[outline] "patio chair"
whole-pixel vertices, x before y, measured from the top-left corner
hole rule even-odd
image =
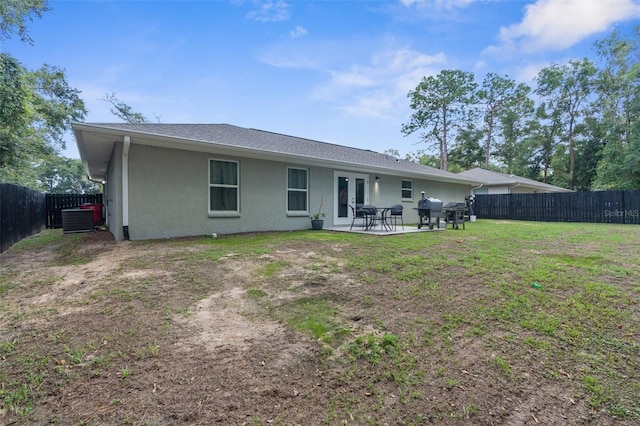
[[[361,226],[365,228],[367,223],[366,221],[366,217],[362,211],[363,210],[357,209],[352,205],[348,205],[352,212],[352,221],[351,225],[350,230],[352,230],[356,220],[360,219],[362,222]]]
[[[368,230],[374,228],[380,220],[377,207],[370,205],[364,205],[361,210],[363,213],[365,220],[365,230]]]
[[[403,217],[403,206],[401,205],[395,205],[390,208],[389,213],[389,225],[394,224],[394,230],[397,230],[397,219],[400,218],[401,222],[402,229],[404,230]]]

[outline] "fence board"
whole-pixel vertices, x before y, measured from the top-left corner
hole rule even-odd
[[[58,228],[62,228],[62,210],[77,208],[82,204],[88,203],[95,204],[102,204],[103,199],[102,194],[47,194],[46,197],[47,219],[47,228],[51,229]]]
[[[46,225],[46,209],[45,194],[26,188],[3,182],[0,186],[0,252],[3,252],[20,240],[43,230]]]
[[[561,222],[582,222],[632,224],[640,224],[640,191],[607,191],[563,193],[508,194],[486,195],[475,195],[474,211],[479,218],[504,219],[534,221]]]

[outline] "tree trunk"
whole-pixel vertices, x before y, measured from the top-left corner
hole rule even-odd
[[[444,105],[442,109],[443,111],[443,136],[441,144],[440,163],[440,169],[446,171],[448,166],[448,151],[447,134],[448,128],[447,113],[447,109]]]

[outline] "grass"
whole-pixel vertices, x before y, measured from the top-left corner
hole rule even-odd
[[[479,221],[464,230],[386,237],[326,232],[284,232],[131,243],[135,250],[155,254],[134,258],[87,295],[87,300],[27,312],[18,301],[37,289],[39,293],[60,284],[64,277],[53,273],[35,280],[20,281],[16,265],[0,271],[0,324],[4,330],[18,330],[0,341],[0,407],[19,422],[29,422],[38,408],[45,409],[45,386],[74,387],[90,381],[118,379],[117,386],[157,386],[144,372],[157,370],[176,345],[175,317],[189,318],[197,302],[223,288],[231,264],[249,269],[240,285],[248,302],[263,309],[252,312],[251,320],[275,320],[318,347],[310,375],[309,398],[320,406],[308,406],[327,424],[422,423],[471,419],[487,423],[490,410],[501,421],[509,421],[508,411],[518,408],[513,401],[541,393],[554,393],[538,405],[557,404],[563,397],[584,421],[599,424],[640,421],[639,339],[640,319],[640,227],[615,225]],[[81,265],[96,255],[83,251],[83,238],[49,232],[24,240],[9,251],[9,255],[50,249],[55,255],[51,265]],[[69,306],[93,308],[94,329],[80,323],[57,330],[22,326],[22,320],[44,324]],[[284,399],[276,417],[267,404],[248,409],[254,424],[294,424],[293,410],[299,399],[288,403]],[[119,419],[144,424],[146,407],[127,407]],[[126,272],[163,268],[167,278],[122,278]],[[314,253],[302,260],[280,255],[287,252]],[[189,421],[207,423],[207,419],[188,417]],[[196,380],[198,374],[189,372],[186,380]],[[319,376],[331,385],[321,387]],[[204,402],[190,400],[193,407]]]

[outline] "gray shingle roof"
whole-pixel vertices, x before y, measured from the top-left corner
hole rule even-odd
[[[138,124],[124,123],[79,123],[73,127],[85,130],[89,128],[107,129],[134,135],[152,135],[174,139],[176,148],[180,149],[180,140],[202,142],[225,146],[249,149],[272,154],[279,154],[299,157],[389,170],[389,172],[418,174],[441,180],[473,185],[478,183],[475,179],[448,172],[409,161],[394,158],[388,155],[366,150],[265,131],[224,124],[179,124],[145,123]]]
[[[571,192],[570,190],[556,186],[544,183],[515,175],[511,175],[494,171],[479,168],[475,168],[462,172],[458,173],[458,175],[462,176],[482,182],[485,186],[510,185],[521,185],[551,192]]]

